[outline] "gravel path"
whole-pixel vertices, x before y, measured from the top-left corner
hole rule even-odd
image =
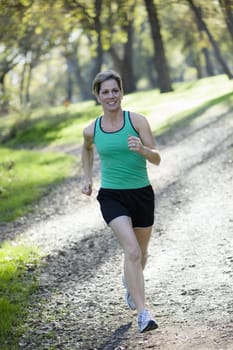
[[[142,335],[138,333],[135,313],[128,310],[124,302],[124,290],[121,283],[122,265],[122,255],[115,237],[102,220],[95,198],[99,185],[97,176],[95,183],[95,193],[91,199],[80,194],[81,178],[75,176],[56,188],[37,205],[36,211],[12,224],[2,227],[6,238],[18,236],[20,240],[38,245],[45,255],[40,270],[40,290],[31,303],[31,313],[25,325],[25,333],[20,340],[19,349],[32,350],[60,349],[99,350],[137,350],[141,349],[182,350],[228,350],[233,349],[233,302],[232,298],[233,262],[233,217],[232,213],[233,195],[233,122],[231,114],[232,106],[228,106],[224,109],[215,105],[189,121],[185,128],[174,130],[157,141],[162,155],[162,164],[157,168],[149,165],[150,178],[157,192],[156,222],[150,246],[150,256],[145,272],[146,290],[148,303],[159,324],[159,330]],[[95,173],[98,173],[98,158],[95,162]]]

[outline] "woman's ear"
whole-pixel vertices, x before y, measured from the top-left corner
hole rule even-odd
[[[122,88],[121,93],[121,100],[122,100],[124,96],[124,92]]]
[[[100,103],[99,95],[95,92],[94,95],[98,103]]]

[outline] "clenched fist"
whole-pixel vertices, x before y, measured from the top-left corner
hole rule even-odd
[[[92,194],[92,184],[88,183],[90,184],[85,184],[82,189],[82,193],[89,196]]]

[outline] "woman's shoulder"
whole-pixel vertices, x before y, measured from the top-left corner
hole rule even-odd
[[[83,129],[83,136],[86,138],[92,138],[94,136],[94,132],[95,128],[96,120],[94,120]]]
[[[129,111],[129,116],[132,122],[135,127],[139,127],[145,125],[147,122],[147,120],[145,116],[141,114],[135,112]]]

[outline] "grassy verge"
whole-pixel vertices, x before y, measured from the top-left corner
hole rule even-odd
[[[61,181],[70,174],[71,169],[77,161],[75,158],[64,154],[39,152],[24,150],[14,150],[6,148],[0,148],[0,222],[10,221],[24,214],[30,209],[29,205],[48,191],[48,187]]]
[[[226,94],[212,99],[203,103],[197,107],[194,107],[188,110],[183,111],[179,113],[175,114],[168,118],[157,127],[156,131],[156,135],[159,136],[168,132],[169,131],[173,131],[189,124],[195,119],[202,115],[205,111],[214,106],[218,105],[223,107],[227,107],[229,111],[233,109],[233,92],[231,92]]]
[[[30,119],[25,122],[22,118],[21,121],[18,116],[7,117],[8,119],[2,127],[0,127],[0,134],[4,138],[10,131],[14,135],[5,144],[10,147],[15,147],[19,146],[27,148],[64,145],[65,144],[76,144],[81,142],[83,128],[87,122],[100,113],[100,106],[96,106],[94,101],[90,101],[88,102],[84,102],[66,107],[68,108],[60,107],[53,108],[46,110],[40,110],[32,111]]]
[[[11,350],[18,349],[17,340],[21,333],[22,326],[25,318],[30,296],[37,287],[37,281],[35,273],[32,269],[37,265],[39,258],[38,252],[33,248],[20,245],[14,245],[6,242],[0,246],[0,338],[1,350]]]

